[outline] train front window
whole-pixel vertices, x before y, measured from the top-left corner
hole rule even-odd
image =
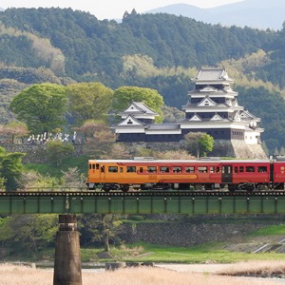
[[[161,167],[160,168],[160,172],[165,173],[169,173],[169,167],[163,166]]]
[[[89,169],[92,169],[92,164],[89,164]]]
[[[188,173],[194,173],[195,171],[195,167],[190,166],[186,166],[188,167],[185,167],[185,172]]]
[[[136,171],[136,167],[134,166],[127,166],[127,173],[135,173]]]
[[[147,172],[150,173],[156,173],[157,171],[155,166],[148,166],[147,168]]]
[[[259,166],[258,168],[258,172],[261,173],[267,173],[267,167],[265,166]]]
[[[109,166],[108,168],[108,172],[111,173],[117,173],[118,171],[118,167],[116,166]]]
[[[213,167],[214,166],[210,167],[210,173],[214,173],[215,172],[215,168]]]

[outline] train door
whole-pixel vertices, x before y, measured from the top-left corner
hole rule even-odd
[[[100,164],[100,170],[99,168],[100,174],[100,179],[101,181],[105,181],[106,169],[105,165]]]
[[[232,170],[232,166],[230,165],[222,165],[222,183],[232,183],[233,181]]]

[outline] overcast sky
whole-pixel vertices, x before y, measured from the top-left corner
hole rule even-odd
[[[183,3],[195,6],[202,8],[208,8],[217,6],[224,5],[236,2],[240,2],[243,0],[92,0],[43,0],[39,1],[35,0],[0,0],[0,7],[5,9],[11,7],[23,7],[27,8],[34,7],[36,8],[41,7],[56,7],[65,8],[70,7],[75,10],[87,11],[96,16],[99,20],[108,19],[115,19],[122,18],[125,11],[131,12],[134,7],[138,13],[144,12],[156,8],[161,7],[172,4],[179,3]]]

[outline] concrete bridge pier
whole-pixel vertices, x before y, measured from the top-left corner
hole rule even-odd
[[[53,285],[82,285],[81,261],[80,250],[79,234],[77,228],[76,215],[59,215],[59,231],[57,232],[55,248],[54,275]]]

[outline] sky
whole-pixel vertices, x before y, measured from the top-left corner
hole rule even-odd
[[[41,7],[47,8],[52,7],[69,8],[70,7],[75,10],[79,10],[89,12],[94,15],[100,20],[107,19],[118,19],[122,18],[125,11],[131,12],[134,7],[138,13],[142,13],[149,10],[169,5],[174,4],[182,3],[192,5],[201,8],[209,8],[233,3],[237,2],[241,2],[243,0],[92,0],[40,0],[0,0],[0,8],[6,9],[12,7],[21,8],[19,7],[30,8],[32,7],[36,8]]]

